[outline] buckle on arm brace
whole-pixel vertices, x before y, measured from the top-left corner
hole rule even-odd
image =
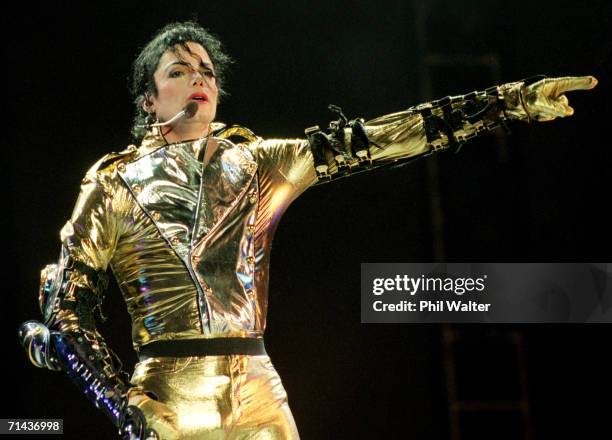
[[[104,323],[107,319],[102,310],[102,306],[105,296],[105,290],[108,288],[109,280],[108,276],[104,270],[97,270],[75,259],[70,255],[67,256],[66,269],[75,270],[87,276],[91,281],[93,285],[93,291],[96,296],[96,303],[94,308],[97,309],[100,318]]]
[[[483,132],[491,130],[501,125],[507,133],[511,133],[503,113],[505,107],[503,99],[497,86],[487,88],[484,92],[475,91],[465,95],[453,96],[448,96],[441,99],[414,107],[415,111],[420,113],[423,119],[427,142],[432,152],[445,149],[450,149],[456,153],[460,151],[462,145],[468,140],[479,135]]]
[[[330,103],[329,110],[338,115],[338,119],[330,123],[328,128],[324,130],[317,125],[306,129],[305,133],[310,145],[314,160],[316,173],[319,180],[331,180],[332,176],[329,164],[334,164],[337,170],[333,174],[338,177],[350,173],[353,168],[367,168],[371,166],[372,161],[369,149],[370,142],[366,133],[363,119],[357,118],[349,121],[340,108]]]

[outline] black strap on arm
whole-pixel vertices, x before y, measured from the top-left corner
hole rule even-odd
[[[92,307],[92,310],[97,310],[101,320],[104,322],[107,320],[102,311],[102,305],[104,301],[104,295],[109,283],[109,279],[106,271],[95,269],[75,259],[70,255],[68,255],[65,261],[65,269],[70,270],[74,270],[86,276],[91,281],[94,295],[92,297],[96,297],[96,304],[86,304]]]
[[[331,180],[332,176],[329,169],[329,163],[333,161],[338,169],[334,173],[334,177],[340,177],[352,173],[355,166],[365,170],[371,166],[372,161],[369,149],[370,141],[366,133],[363,118],[358,118],[349,121],[342,111],[340,107],[330,104],[327,108],[337,115],[338,119],[330,122],[329,127],[323,131],[319,126],[314,126],[304,130],[313,155],[317,177],[321,180]]]

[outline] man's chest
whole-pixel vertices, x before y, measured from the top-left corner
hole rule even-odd
[[[236,215],[230,215],[232,211],[248,212],[248,204],[241,203],[257,190],[256,165],[249,153],[227,141],[222,141],[204,164],[194,156],[192,143],[168,145],[127,164],[120,174],[121,179],[144,212],[154,223],[162,235],[181,257],[185,258],[190,251],[212,231],[223,227],[223,222],[231,218],[235,219]]]

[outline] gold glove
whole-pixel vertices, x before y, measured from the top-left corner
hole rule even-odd
[[[128,392],[128,405],[133,405],[139,408],[144,414],[148,428],[155,430],[162,440],[178,440],[179,437],[178,432],[179,430],[177,414],[165,404],[154,399],[147,395],[141,387],[133,387]]]
[[[573,115],[574,109],[569,106],[565,92],[577,90],[589,90],[594,88],[598,83],[597,79],[592,76],[576,77],[547,78],[541,80],[521,89],[521,97],[526,119],[530,120],[545,121],[549,121],[559,117],[565,117]]]

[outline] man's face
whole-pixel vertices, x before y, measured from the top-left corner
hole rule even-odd
[[[157,96],[149,95],[149,103],[148,108],[145,100],[145,110],[153,111],[161,122],[169,120],[186,106],[192,100],[198,103],[198,112],[191,118],[182,118],[172,125],[177,126],[191,124],[201,126],[203,132],[215,118],[218,94],[214,69],[213,65],[206,50],[199,43],[187,42],[188,51],[177,45],[177,53],[166,51],[161,57],[154,75],[154,79],[157,87]]]

